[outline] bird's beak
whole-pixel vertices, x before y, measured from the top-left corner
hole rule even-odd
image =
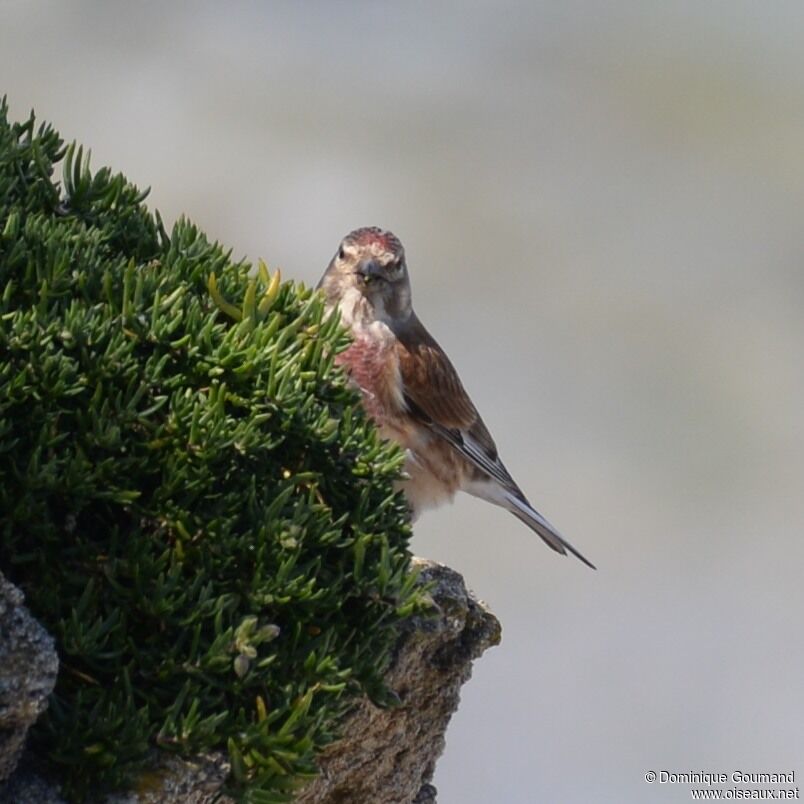
[[[356,273],[363,277],[366,282],[368,282],[381,276],[381,267],[376,261],[369,259],[360,262],[356,269]]]

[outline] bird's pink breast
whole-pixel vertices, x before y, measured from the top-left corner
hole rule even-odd
[[[365,409],[378,425],[385,424],[396,412],[394,402],[399,397],[399,369],[393,345],[386,342],[363,335],[357,337],[351,346],[336,357],[336,363],[344,367],[352,380],[361,390]]]
[[[406,472],[409,478],[401,484],[414,516],[426,508],[434,507],[451,499],[465,481],[468,465],[446,442],[432,438],[430,432],[411,417],[405,406],[399,364],[394,340],[372,336],[372,332],[355,332],[355,342],[335,360],[346,369],[351,379],[360,389],[365,409],[377,425],[383,437],[397,442],[407,451]]]

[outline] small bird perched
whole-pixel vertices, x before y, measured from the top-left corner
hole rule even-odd
[[[499,458],[494,442],[447,356],[419,320],[412,308],[411,289],[402,243],[390,232],[376,227],[364,227],[351,232],[342,241],[317,287],[323,291],[329,309],[339,307],[342,323],[353,333],[353,344],[337,357],[361,392],[364,406],[384,437],[397,442],[406,450],[406,479],[402,484],[414,520],[422,510],[451,500],[459,489],[507,509],[535,531],[551,548],[564,555],[568,551],[594,570],[594,566],[562,537],[551,524],[532,507]]]

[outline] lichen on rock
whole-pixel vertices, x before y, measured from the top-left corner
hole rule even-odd
[[[58,670],[58,662],[53,639],[25,608],[23,593],[0,573],[0,782],[6,779],[15,768],[24,744],[28,729],[47,707],[47,700],[55,684]]]

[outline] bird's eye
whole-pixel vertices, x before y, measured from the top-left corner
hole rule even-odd
[[[345,251],[343,246],[340,246],[338,253],[338,258],[342,261],[345,257]]]

